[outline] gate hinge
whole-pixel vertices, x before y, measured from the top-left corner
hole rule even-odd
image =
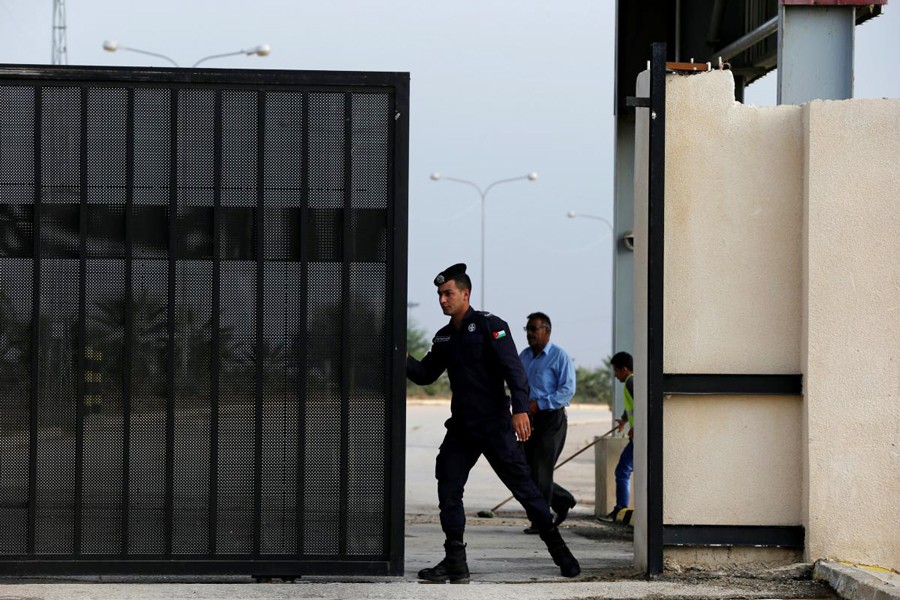
[[[650,108],[650,97],[644,97],[626,96],[626,106],[638,108]]]

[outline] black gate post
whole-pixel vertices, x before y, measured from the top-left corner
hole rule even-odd
[[[398,83],[395,94],[393,107],[395,127],[391,131],[390,142],[394,150],[391,181],[389,188],[388,223],[394,227],[389,236],[388,250],[393,274],[392,285],[390,289],[391,301],[395,307],[393,328],[389,335],[392,342],[392,358],[386,362],[390,371],[387,378],[391,391],[388,426],[389,439],[393,441],[389,454],[389,472],[394,474],[388,494],[388,504],[391,508],[391,514],[387,524],[386,538],[392,540],[404,540],[405,524],[405,477],[406,385],[407,285],[408,204],[409,92],[409,79]],[[405,553],[403,543],[391,543],[391,556],[392,574],[403,575]]]
[[[123,433],[122,446],[122,510],[121,523],[122,529],[121,554],[126,556],[129,551],[130,492],[131,434],[131,424],[132,372],[133,368],[132,349],[134,337],[133,254],[134,224],[133,220],[134,200],[134,90],[130,88],[127,92],[127,104],[126,113],[125,200],[124,231],[125,251],[124,314],[122,384]]]
[[[647,444],[647,567],[650,575],[660,574],[663,569],[663,413],[664,285],[665,195],[665,161],[666,43],[654,43],[651,50],[650,93],[648,207],[648,314],[647,333],[648,337]]]
[[[34,90],[34,154],[33,239],[32,317],[30,346],[31,370],[29,418],[28,483],[28,499],[26,549],[27,555],[33,555],[36,549],[37,499],[38,406],[40,395],[40,346],[41,254],[42,189],[43,185],[42,168],[42,108],[43,88],[37,85]]]
[[[178,193],[178,107],[180,92],[178,88],[170,89],[169,157],[168,252],[167,328],[167,332],[165,446],[165,488],[164,515],[165,531],[164,535],[165,556],[171,557],[173,553],[174,503],[174,474],[175,414],[174,410],[175,398],[175,325],[177,273]]]

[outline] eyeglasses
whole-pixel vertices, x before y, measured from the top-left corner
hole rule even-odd
[[[535,332],[541,329],[544,329],[548,327],[545,325],[541,325],[539,326],[525,326],[523,327],[523,331],[530,332]]]

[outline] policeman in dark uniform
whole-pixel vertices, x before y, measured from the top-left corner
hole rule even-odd
[[[456,264],[439,273],[434,281],[442,311],[452,320],[435,335],[431,349],[421,362],[412,357],[407,358],[407,377],[416,384],[427,385],[434,382],[444,370],[448,371],[452,391],[451,417],[445,424],[447,431],[436,461],[441,526],[446,536],[446,557],[434,567],[421,570],[418,578],[433,581],[467,582],[469,578],[464,541],[465,517],[463,503],[464,486],[470,471],[483,453],[495,472],[526,510],[528,517],[538,529],[562,575],[572,578],[580,573],[580,566],[562,539],[546,500],[533,482],[521,444],[532,434],[528,414],[529,389],[526,376],[506,322],[490,313],[473,310],[470,306],[471,280],[465,272],[466,264]],[[503,383],[508,385],[512,398],[512,414]]]

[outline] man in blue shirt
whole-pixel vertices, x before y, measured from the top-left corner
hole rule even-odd
[[[559,525],[566,519],[569,511],[576,503],[572,493],[553,481],[554,467],[564,447],[567,431],[567,418],[565,408],[570,402],[575,392],[576,383],[574,366],[568,355],[562,348],[550,342],[551,320],[545,313],[535,312],[527,316],[526,335],[529,348],[523,350],[519,355],[526,372],[530,388],[529,412],[532,422],[532,434],[525,444],[526,457],[535,483],[556,515],[555,524]],[[539,533],[537,527],[533,524],[523,531],[529,534]]]

